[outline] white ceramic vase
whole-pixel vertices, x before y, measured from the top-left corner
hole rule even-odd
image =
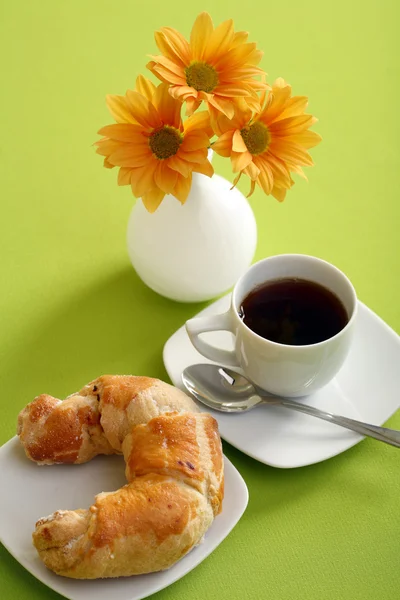
[[[182,302],[197,302],[211,299],[230,289],[252,262],[257,242],[257,230],[254,215],[246,198],[237,188],[231,189],[232,184],[217,174],[210,178],[193,172],[192,186],[187,200],[184,205],[171,195],[166,196],[155,213],[149,214],[140,199],[134,204],[129,220],[127,234],[128,251],[133,266],[142,281],[156,292],[170,299]]]

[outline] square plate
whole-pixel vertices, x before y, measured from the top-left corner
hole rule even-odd
[[[303,399],[296,399],[323,410],[378,425],[382,424],[400,407],[400,337],[365,305],[360,302],[352,347],[344,365],[334,380],[321,390]],[[229,443],[258,461],[278,468],[294,468],[319,462],[334,456],[353,446],[363,439],[361,435],[313,417],[280,407],[261,405],[248,412],[240,414],[227,414],[214,411],[199,404],[202,409],[212,414],[218,420],[221,436]],[[164,365],[173,384],[184,390],[181,379],[182,370],[191,364],[211,362],[198,353],[191,343],[183,325],[165,344],[163,355]],[[204,335],[210,343],[225,349],[233,349],[232,334],[225,332],[213,332]],[[227,295],[206,308],[197,316],[222,313],[229,309],[231,295]]]
[[[168,586],[185,575],[205,559],[223,540],[238,522],[247,506],[248,498],[247,487],[241,476],[229,460],[224,456],[225,480],[225,497],[221,514],[217,516],[204,538],[204,542],[196,547],[180,561],[166,571],[144,575],[102,580],[75,580],[57,576],[46,568],[39,558],[31,538],[35,523],[38,519],[59,509],[83,508],[91,505],[96,494],[105,491],[115,490],[126,484],[124,472],[125,464],[122,456],[100,456],[85,464],[71,465],[39,466],[27,459],[18,438],[14,437],[0,449],[0,470],[3,482],[7,482],[0,497],[0,540],[11,554],[32,574],[49,587],[71,600],[140,600]],[[28,497],[28,501],[21,504],[21,500]]]

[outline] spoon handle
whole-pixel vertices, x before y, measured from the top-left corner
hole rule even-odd
[[[400,431],[390,429],[365,423],[345,417],[332,414],[310,406],[299,403],[289,399],[279,399],[264,397],[263,402],[270,404],[277,404],[324,420],[341,426],[348,429],[376,439],[396,447],[400,447]]]

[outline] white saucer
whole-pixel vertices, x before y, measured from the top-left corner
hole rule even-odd
[[[229,460],[225,457],[225,496],[222,513],[218,515],[206,534],[203,542],[167,571],[145,575],[114,579],[96,580],[76,580],[60,577],[45,568],[33,546],[31,536],[36,520],[59,509],[89,508],[98,492],[116,490],[126,483],[124,472],[125,463],[121,456],[98,457],[83,465],[67,465],[39,466],[27,459],[17,437],[15,437],[0,448],[0,469],[2,481],[7,483],[0,496],[0,540],[17,561],[39,580],[60,594],[72,600],[140,600],[168,586],[185,575],[205,559],[223,540],[238,522],[247,506],[248,498],[247,487],[241,476]]]
[[[364,304],[360,303],[352,347],[346,362],[335,379],[320,391],[302,400],[308,404],[331,412],[378,425],[382,424],[400,407],[400,337]],[[225,414],[200,407],[211,414],[218,420],[221,436],[229,443],[258,461],[280,468],[293,468],[319,462],[334,456],[357,444],[363,437],[353,432],[312,417],[283,408],[262,405],[244,414]],[[181,375],[184,368],[195,363],[210,362],[196,351],[189,340],[185,328],[181,327],[165,344],[163,355],[164,365],[173,384],[183,389]],[[205,335],[209,342],[227,349],[233,349],[231,333],[213,332]],[[228,310],[231,295],[227,295],[206,308],[199,315],[217,314]]]

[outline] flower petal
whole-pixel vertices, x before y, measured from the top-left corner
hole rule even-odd
[[[155,62],[162,66],[169,71],[179,77],[185,84],[186,80],[185,75],[183,67],[175,62],[169,58],[162,55],[158,55],[156,56],[151,56]]]
[[[308,181],[308,179],[303,170],[300,166],[296,165],[291,165],[290,168],[290,172],[298,174],[301,177],[306,181]],[[289,184],[288,188],[291,187]]]
[[[232,119],[228,119],[224,114],[220,113],[216,118],[218,125],[222,132],[233,129],[233,130],[238,129],[240,130],[244,127],[249,125],[249,122],[252,118],[252,112],[249,108],[247,102],[247,98],[239,97],[232,101],[234,108],[234,115]],[[210,118],[211,120],[213,117],[212,112],[209,106]]]
[[[102,156],[109,156],[113,152],[122,147],[127,146],[127,144],[123,144],[115,140],[106,139],[102,139],[94,143],[98,146],[96,152],[96,153]]]
[[[248,63],[249,59],[253,54],[256,50],[256,43],[246,43],[239,46],[234,47],[224,54],[223,54],[219,60],[215,62],[214,66],[219,70],[232,69],[239,65],[242,65]],[[258,61],[261,60],[262,54],[261,52]]]
[[[208,105],[209,103],[216,108],[224,114],[230,119],[234,118],[235,111],[234,104],[232,101],[217,95],[207,94]]]
[[[173,51],[179,58],[183,63],[184,65],[188,65],[190,62],[190,47],[188,43],[182,35],[176,30],[172,28],[168,27],[163,27],[161,30],[164,36],[165,41],[167,42]]]
[[[222,135],[224,132],[232,128],[230,121],[226,116],[219,112],[216,108],[209,104],[208,105],[208,111],[210,118],[210,124],[214,134],[218,136]],[[222,117],[225,121],[221,124],[220,120]]]
[[[175,51],[173,47],[169,43],[165,34],[161,31],[157,31],[154,36],[156,43],[160,51],[163,55],[179,65],[179,66],[184,67],[187,61],[183,61],[179,53]]]
[[[271,170],[275,183],[279,183],[280,186],[290,188],[290,175],[289,170],[286,164],[281,160],[272,154],[268,151],[257,158],[256,163],[261,169],[260,162],[262,166],[263,165],[268,164]]]
[[[290,140],[302,146],[307,149],[315,146],[322,141],[322,137],[318,133],[308,130],[291,136]]]
[[[226,97],[232,97],[234,98],[240,96],[247,96],[253,94],[252,90],[250,86],[243,85],[239,85],[239,83],[230,83],[226,84],[218,85],[217,91],[219,95]]]
[[[205,61],[211,64],[220,57],[224,55],[229,49],[234,40],[233,27],[233,20],[229,19],[218,25],[212,33],[205,49],[204,58]]]
[[[214,29],[212,20],[210,16],[207,12],[202,12],[197,17],[192,28],[190,39],[190,45],[192,60],[197,61],[203,60],[204,53]]]
[[[216,142],[212,143],[212,148],[215,152],[221,156],[225,157],[229,157],[231,155],[232,149],[234,130],[226,132],[219,137]]]
[[[246,42],[248,38],[248,32],[242,31],[235,33],[232,42],[232,46],[236,47],[237,46]]]
[[[181,86],[177,85],[175,86],[171,86],[168,92],[172,95],[171,96],[177,99],[181,97],[193,96],[197,99],[197,91],[193,88],[189,86]]]
[[[161,190],[157,188],[153,189],[142,196],[142,201],[145,207],[150,213],[154,213],[162,201],[166,194]]]
[[[288,86],[289,85],[282,77],[278,77],[275,81],[273,85],[273,88],[278,89],[282,89]]]
[[[106,103],[109,110],[114,119],[119,123],[130,123],[137,124],[136,120],[132,114],[128,102],[124,96],[110,95],[106,95]]]
[[[267,125],[273,122],[280,114],[283,111],[287,101],[289,99],[291,92],[291,88],[288,84],[283,87],[277,87],[275,82],[269,97],[269,102],[267,106],[263,111],[260,118]]]
[[[244,173],[249,176],[252,180],[256,180],[260,172],[260,169],[255,165],[254,160],[244,169]]]
[[[148,129],[159,127],[162,125],[160,118],[155,108],[152,103],[148,101],[146,97],[135,91],[127,90],[126,96],[132,113],[137,121],[144,127]]]
[[[238,183],[244,172],[245,171],[240,171],[236,177],[234,178],[232,187],[229,189],[232,189],[237,186]]]
[[[251,180],[251,185],[249,193],[247,194],[247,198],[251,197],[255,190],[256,181],[255,180]]]
[[[282,202],[284,201],[286,196],[287,190],[282,188],[278,188],[274,186],[272,189],[271,193],[274,198],[280,202]]]
[[[180,86],[186,85],[186,79],[179,75],[171,71],[162,65],[156,63],[151,67],[151,71],[163,82]],[[148,67],[150,64],[148,62]]]
[[[256,49],[257,48],[254,48],[250,55],[247,57],[246,64],[254,65],[254,66],[258,64],[261,60],[264,54],[264,52]]]
[[[163,75],[158,72],[158,69],[163,68],[154,61],[150,61],[146,64],[146,68],[150,70],[158,79],[164,83],[169,83],[168,79],[166,79]]]
[[[190,163],[198,163],[200,164],[204,162],[207,158],[207,148],[203,148],[205,149],[199,149],[195,151],[185,151],[181,149],[180,148],[178,152],[181,159],[185,160]]]
[[[189,133],[185,136],[183,141],[181,145],[182,150],[187,151],[192,151],[197,150],[201,148],[207,148],[209,145],[209,137],[206,133],[201,131],[198,131],[193,133]]]
[[[248,106],[253,112],[258,113],[261,111],[261,106],[259,100],[252,97],[246,97],[244,99]]]
[[[181,101],[173,98],[169,93],[169,87],[165,84],[160,84],[156,90],[153,99],[153,103],[163,124],[171,125],[177,129],[180,129],[181,125],[181,109],[182,105]]]
[[[114,140],[125,142],[133,142],[138,138],[142,137],[143,129],[140,125],[138,125],[127,123],[122,123],[118,124],[114,124],[108,125],[100,129],[98,133]]]
[[[270,152],[275,156],[286,162],[303,166],[311,166],[314,164],[312,158],[304,148],[298,144],[282,140],[273,139],[269,147]]]
[[[311,127],[317,120],[313,116],[304,114],[306,115],[299,115],[277,120],[270,124],[269,128],[273,135],[282,136],[288,136],[294,134],[300,133],[309,127]]]
[[[148,79],[142,75],[137,76],[135,90],[144,96],[151,102],[153,96],[156,89],[156,85]]]
[[[232,150],[236,152],[247,152],[247,147],[239,130],[235,130],[232,141]]]
[[[186,161],[180,158],[179,154],[177,154],[167,159],[167,161],[169,168],[174,170],[181,174],[184,177],[188,177],[192,171],[193,164],[190,164]]]
[[[193,132],[202,131],[206,133],[210,137],[212,137],[213,133],[210,123],[210,119],[208,111],[201,111],[189,117],[183,124],[184,131],[186,135]]]
[[[233,171],[234,173],[240,171],[244,170],[249,164],[252,160],[252,156],[250,152],[246,151],[241,153],[231,152],[231,160]]]
[[[119,169],[118,178],[118,184],[119,186],[130,185],[131,183],[131,177],[132,169],[128,167],[122,167]]]
[[[116,166],[125,167],[137,167],[144,166],[151,158],[151,153],[149,147],[145,150],[138,150],[132,145],[130,144],[126,146],[121,146],[117,149],[108,157],[110,163]]]
[[[174,188],[176,184],[178,176],[178,172],[169,168],[165,161],[161,159],[158,164],[154,174],[154,179],[157,186],[163,191],[167,194],[170,194]]]
[[[131,186],[133,194],[137,197],[141,197],[148,192],[154,189],[156,186],[154,178],[155,171],[157,167],[157,160],[153,159],[145,165],[141,167],[137,168],[131,170]]]
[[[108,159],[109,158],[105,157],[103,162],[103,166],[106,168],[111,169],[115,167],[115,165],[111,164]]]
[[[274,181],[273,176],[271,170],[267,164],[263,164],[260,170],[257,181],[258,183],[268,196],[271,192],[273,187]]]
[[[192,179],[192,175],[186,178],[179,175],[174,189],[171,194],[175,197],[183,204],[185,203],[189,194],[191,187]]]
[[[294,96],[287,101],[284,111],[281,113],[280,118],[286,118],[298,115],[303,114],[308,104],[308,98],[304,96]]]
[[[190,97],[186,99],[186,115],[190,117],[192,116],[194,112],[198,109],[201,103],[201,100],[197,100],[197,99],[193,97]]]
[[[201,164],[196,164],[193,168],[193,172],[196,172],[201,173],[209,177],[212,177],[214,173],[214,169],[210,162],[207,160],[205,163]]]
[[[228,81],[233,82],[239,80],[248,80],[257,75],[266,75],[265,71],[261,67],[257,67],[253,65],[248,65],[246,62],[245,66],[238,65],[233,72],[225,72],[220,76],[222,81]],[[269,87],[265,82],[255,81],[252,83],[255,84],[258,89],[265,89],[265,85]]]

